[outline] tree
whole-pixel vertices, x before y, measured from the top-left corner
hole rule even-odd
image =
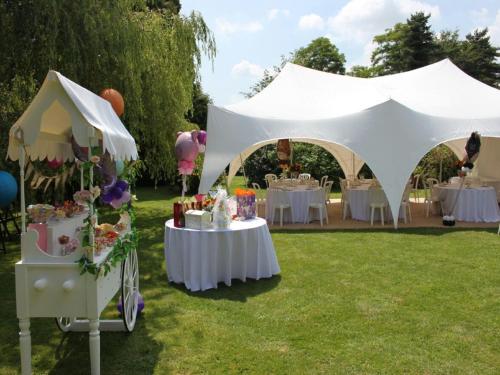
[[[376,68],[359,65],[353,65],[347,75],[348,75],[356,77],[365,78],[370,78],[379,75],[377,70]]]
[[[329,38],[321,37],[312,41],[305,47],[300,48],[292,53],[287,57],[281,55],[281,62],[270,70],[266,69],[262,78],[255,84],[251,87],[249,92],[242,93],[246,98],[250,98],[258,93],[268,86],[281,71],[288,61],[289,62],[313,69],[332,73],[345,74],[345,58],[344,54],[340,53],[337,47],[330,42]]]
[[[250,98],[260,92],[270,84],[274,79],[281,71],[286,64],[286,63],[291,61],[292,57],[286,57],[282,55],[281,57],[281,61],[278,65],[274,65],[272,69],[265,69],[262,78],[255,84],[250,88],[250,91],[242,93],[245,98]]]
[[[378,45],[372,55],[372,64],[378,71],[382,75],[402,72],[418,68],[427,65],[435,60],[436,48],[434,40],[434,35],[430,27],[429,22],[430,14],[426,15],[420,11],[411,15],[404,24],[400,23],[396,24],[393,28],[389,29],[383,34],[375,36],[374,40]]]
[[[56,69],[69,78],[96,93],[107,87],[113,87],[121,92],[125,100],[125,113],[122,119],[138,143],[140,155],[146,166],[147,174],[155,181],[175,179],[176,173],[176,161],[173,149],[177,131],[191,128],[184,115],[192,108],[193,84],[197,78],[203,52],[212,60],[215,55],[215,41],[203,18],[196,12],[186,17],[167,10],[152,10],[145,1],[133,0],[82,0],[77,2],[52,0],[40,1],[0,1],[0,23],[2,30],[0,37],[0,139],[5,140],[11,125],[22,113],[40,86],[49,69]],[[0,153],[5,156],[5,148]]]
[[[471,76],[491,86],[500,87],[500,64],[497,62],[500,57],[499,48],[492,46],[488,34],[488,28],[475,31],[466,35],[466,39],[462,44],[461,54],[457,62],[458,66]]]
[[[200,82],[195,82],[193,86],[192,109],[187,113],[186,119],[190,122],[198,125],[201,130],[206,130],[208,110],[208,105],[212,104],[212,100],[209,95],[204,92]]]
[[[293,63],[317,70],[325,72],[341,74],[345,74],[345,62],[346,62],[344,54],[340,53],[337,47],[331,43],[330,39],[325,37],[321,37],[310,42],[308,46],[298,49],[294,54],[292,59]]]

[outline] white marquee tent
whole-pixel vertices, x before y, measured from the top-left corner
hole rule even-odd
[[[460,70],[448,59],[429,66],[403,73],[368,79],[325,73],[287,63],[282,71],[266,89],[248,100],[226,107],[210,106],[207,125],[208,137],[202,176],[199,189],[200,193],[207,192],[225,167],[259,145],[285,138],[296,140],[314,140],[322,143],[343,146],[368,164],[378,179],[388,198],[393,218],[397,218],[401,199],[407,180],[422,157],[436,145],[466,138],[475,130],[484,137],[500,138],[500,91],[477,81]],[[460,152],[457,145],[455,152]]]

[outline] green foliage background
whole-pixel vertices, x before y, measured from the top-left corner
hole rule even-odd
[[[125,101],[125,113],[122,119],[138,143],[140,156],[144,163],[147,177],[156,182],[175,179],[176,173],[176,162],[173,150],[177,131],[195,127],[184,118],[192,108],[193,88],[197,82],[202,53],[213,59],[215,55],[215,40],[200,14],[194,13],[186,17],[178,14],[180,7],[179,1],[109,0],[94,1],[90,0],[70,1],[49,0],[39,1],[5,1],[0,3],[0,105],[0,155],[5,155],[9,129],[26,108],[36,93],[49,69],[57,70],[67,77],[98,94],[103,88],[112,87],[121,92]],[[0,160],[0,169],[14,169],[2,156]]]

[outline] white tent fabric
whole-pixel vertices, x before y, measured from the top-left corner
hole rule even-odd
[[[451,140],[467,138],[473,130],[486,137],[500,137],[500,91],[481,83],[464,73],[447,59],[432,65],[404,73],[369,79],[357,78],[326,73],[288,64],[267,88],[252,98],[226,108],[210,106],[208,117],[208,137],[203,170],[199,190],[201,194],[207,192],[227,165],[248,148],[263,142],[283,138],[297,139],[306,138],[342,145],[354,152],[367,163],[377,177],[388,198],[396,227],[400,203],[406,182],[420,159],[433,147]]]
[[[49,71],[39,91],[27,109],[10,130],[9,138],[8,157],[12,160],[17,160],[19,156],[18,143],[24,143],[27,156],[33,160],[44,159],[73,160],[74,156],[71,145],[71,135],[81,147],[88,147],[90,140],[90,128],[97,129],[96,135],[103,142],[103,149],[108,151],[112,158],[119,160],[134,160],[138,158],[137,148],[134,140],[120,120],[114,111],[110,103],[55,71]],[[21,132],[23,139],[18,139]]]
[[[314,139],[292,139],[291,142],[302,142],[317,145],[323,147],[328,152],[334,156],[347,177],[350,175],[354,176],[358,174],[365,162],[359,158],[356,154],[344,147],[336,144]],[[277,140],[271,140],[254,145],[242,152],[231,161],[228,176],[228,184],[232,184],[230,183],[239,170],[246,159],[253,153],[260,148],[270,144],[275,144]]]

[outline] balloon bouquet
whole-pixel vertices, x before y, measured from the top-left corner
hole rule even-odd
[[[178,162],[178,170],[180,175],[182,175],[182,200],[187,190],[187,186],[186,184],[187,176],[192,174],[195,167],[195,161],[199,153],[204,153],[206,145],[207,133],[203,131],[194,130],[189,132],[178,132],[175,147],[175,152]]]

